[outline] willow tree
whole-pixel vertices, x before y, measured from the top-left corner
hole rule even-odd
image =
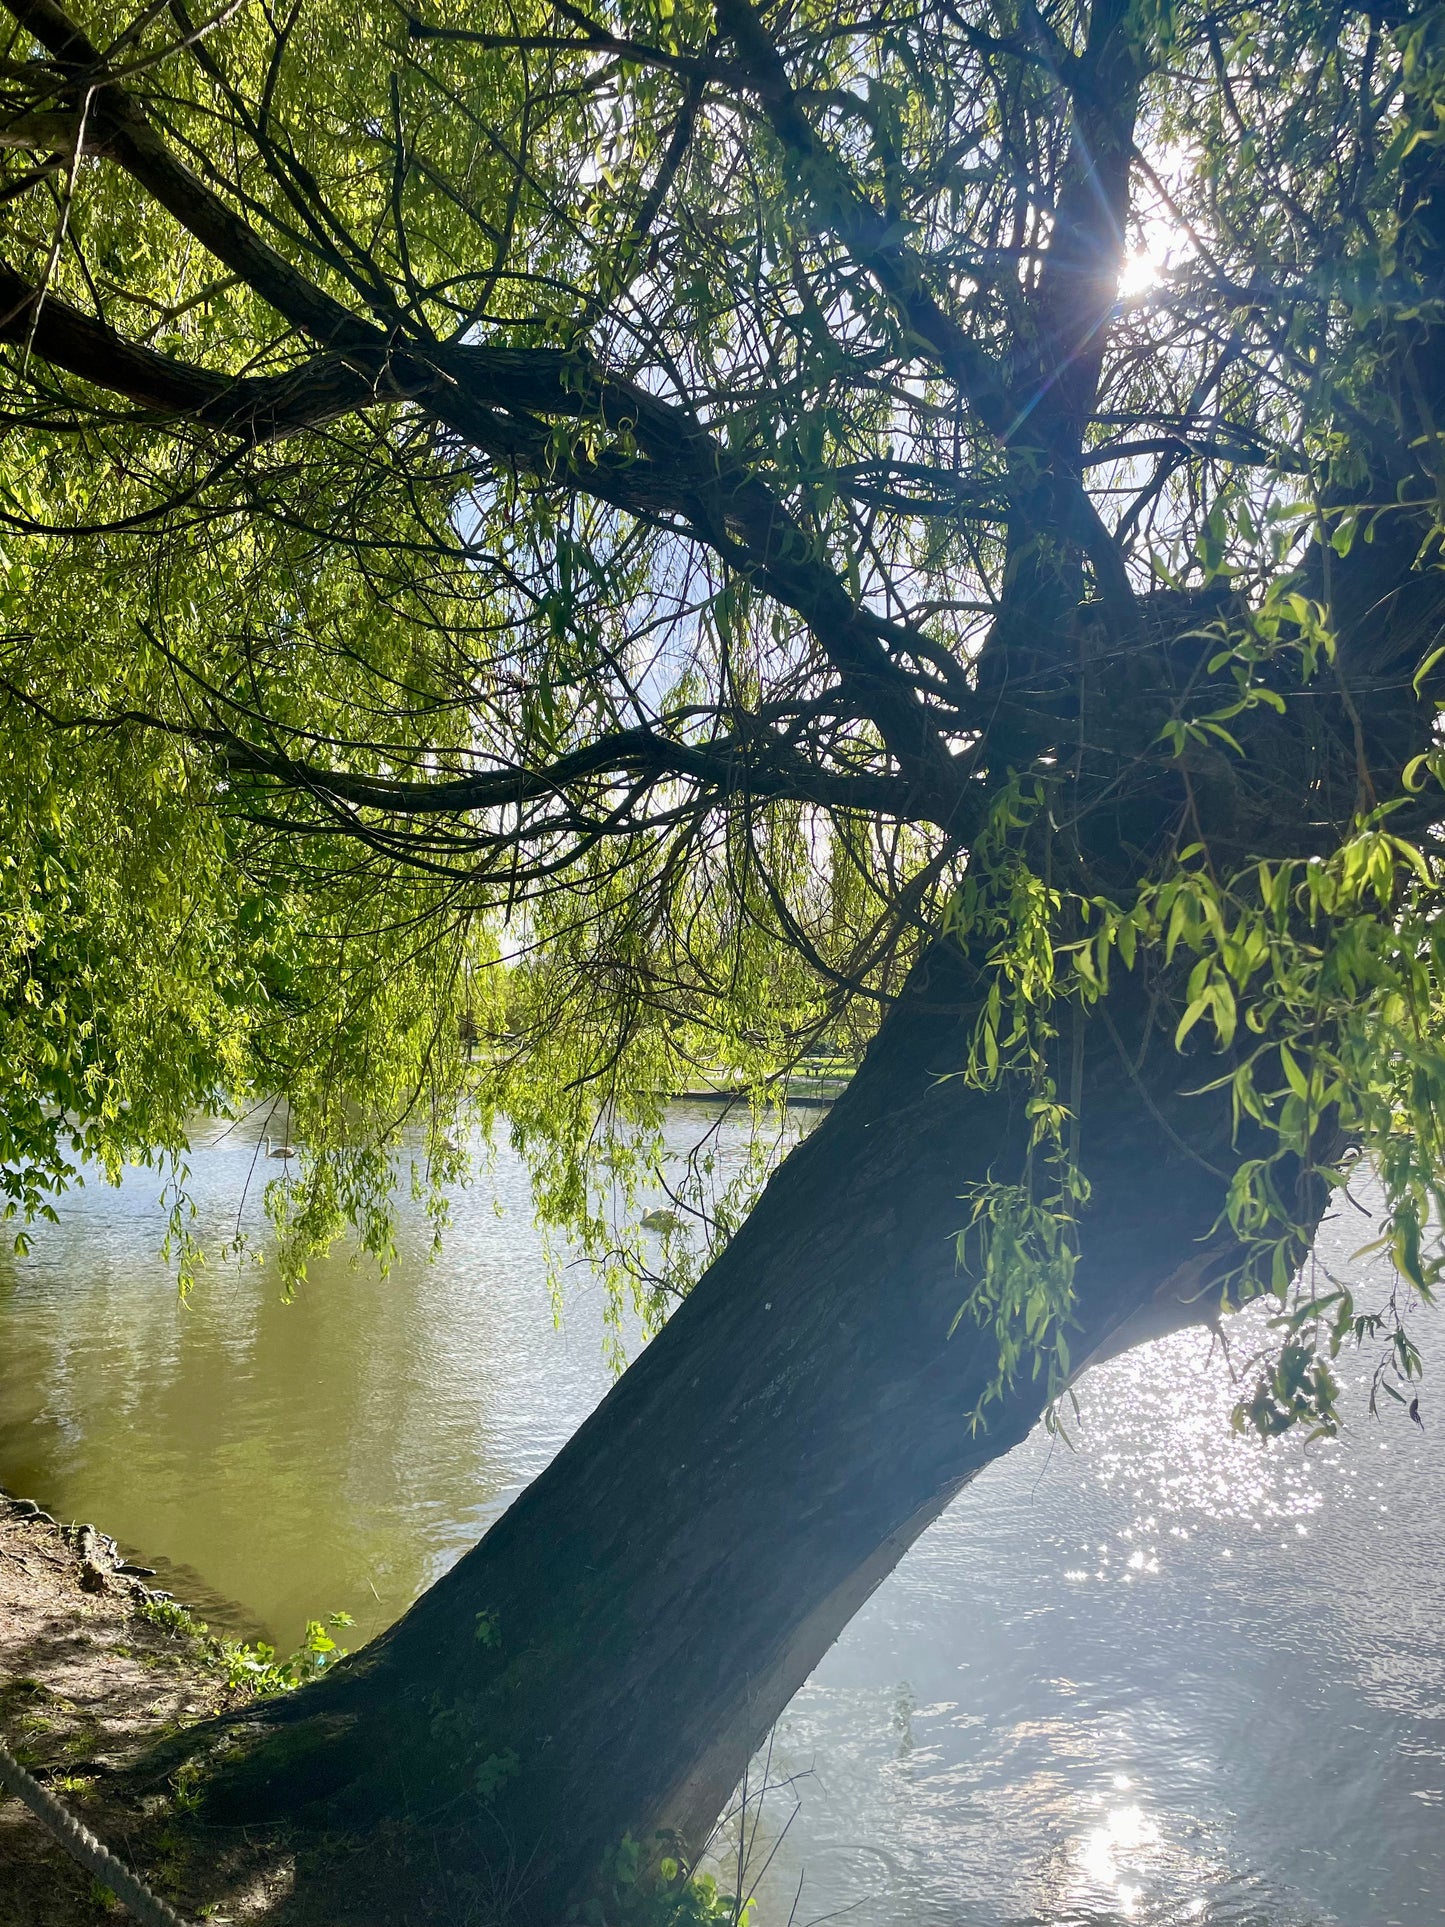
[[[1315,1222],[1363,1154],[1382,1185],[1378,1229],[1415,1294],[1430,1295],[1442,1128],[1441,513],[1445,471],[1445,26],[1436,7],[997,0],[782,0],[469,0],[64,10],[53,0],[5,0],[3,241],[7,1138],[15,1208],[42,1208],[72,1149],[183,1159],[187,1103],[287,1099],[309,1162],[272,1200],[296,1260],[350,1216],[383,1246],[389,1143],[421,1114],[443,1186],[459,1107],[504,1111],[536,1162],[545,1210],[604,1246],[602,1199],[653,1155],[658,1097],[700,1063],[758,1091],[815,1043],[868,1049],[844,1099],[738,1217],[735,1198],[654,1277],[620,1257],[661,1330],[551,1467],[404,1620],[327,1680],[231,1731],[208,1784],[213,1817],[439,1815],[447,1861],[552,1919],[625,1839],[697,1846],[771,1722],[863,1599],[967,1480],[1064,1399],[1088,1359],[1259,1292],[1280,1298],[1278,1341],[1240,1415],[1262,1432],[1336,1422],[1330,1355],[1361,1336],[1415,1370],[1399,1317],[1305,1264]]]

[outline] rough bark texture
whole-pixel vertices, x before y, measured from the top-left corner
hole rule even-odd
[[[869,1593],[966,1481],[1025,1435],[1041,1411],[1043,1382],[1021,1383],[975,1432],[967,1420],[997,1366],[997,1339],[966,1320],[948,1334],[967,1288],[954,1251],[968,1182],[1019,1169],[1027,1131],[1020,1096],[971,1091],[960,1077],[975,982],[963,953],[940,946],[919,970],[845,1098],[781,1168],[735,1241],[566,1448],[479,1545],[388,1633],[320,1689],[280,1709],[281,1730],[217,1781],[212,1812],[230,1819],[279,1811],[457,1813],[457,1784],[490,1787],[473,1833],[478,1854],[519,1872],[527,1917],[546,1918],[577,1896],[625,1833],[645,1841],[668,1829],[694,1847],[707,1832],[768,1728]],[[1171,1277],[1197,1296],[1223,1188],[1210,1163],[1227,1150],[1228,1117],[1217,1101],[1177,1095],[1199,1076],[1155,1033],[1138,1069],[1126,1066],[1111,1031],[1137,1050],[1153,1019],[1143,985],[1126,979],[1082,1038],[1083,1160],[1095,1183],[1079,1277],[1079,1356],[1119,1339],[1132,1318],[1177,1323],[1198,1312],[1154,1304]]]

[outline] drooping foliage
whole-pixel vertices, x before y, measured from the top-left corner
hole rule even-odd
[[[661,1264],[613,1221],[612,1200],[659,1173],[661,1098],[703,1075],[760,1095],[809,1049],[855,1058],[911,962],[937,940],[981,946],[990,978],[963,1076],[1018,1083],[1036,1117],[1035,1153],[960,1205],[961,1299],[999,1332],[1000,1370],[1068,1374],[1069,1277],[1088,1213],[1070,1042],[1114,970],[1148,973],[1179,1047],[1269,1140],[1230,1172],[1229,1219],[1251,1250],[1236,1290],[1289,1289],[1305,1210],[1298,1171],[1343,1183],[1345,1150],[1368,1152],[1386,1183],[1385,1235],[1416,1292],[1433,1289],[1440,1092],[1440,430],[1445,397],[1445,33],[1436,8],[927,1],[907,8],[671,0],[245,4],[212,13],[5,0],[13,26],[0,78],[5,748],[5,1170],[16,1210],[39,1209],[76,1156],[182,1158],[192,1108],[280,1102],[308,1157],[302,1181],[272,1194],[295,1264],[350,1219],[384,1249],[393,1146],[420,1121],[435,1186],[460,1173],[459,1109],[505,1116],[537,1167],[543,1211],[663,1308],[699,1252],[669,1231]],[[1252,1408],[1259,1426],[1334,1416],[1322,1347],[1379,1329],[1345,1286],[1308,1281],[1285,1336],[1304,1361]],[[702,1160],[678,1198],[702,1210],[701,1249],[728,1235],[767,1162],[717,1193]]]

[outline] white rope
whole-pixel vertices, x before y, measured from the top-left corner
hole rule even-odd
[[[65,1806],[37,1782],[0,1741],[0,1785],[20,1799],[48,1829],[78,1863],[104,1884],[143,1927],[190,1927],[183,1917],[158,1897],[93,1835]]]

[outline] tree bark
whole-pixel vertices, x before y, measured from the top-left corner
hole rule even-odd
[[[1017,1383],[974,1431],[968,1419],[998,1366],[996,1335],[955,1317],[969,1289],[954,1249],[968,1183],[1020,1171],[1029,1133],[1022,1090],[976,1091],[960,1077],[980,978],[962,950],[940,943],[919,967],[844,1098],[783,1164],[733,1242],[579,1432],[473,1550],[384,1636],[322,1683],[264,1714],[259,1745],[244,1746],[211,1783],[214,1819],[432,1812],[463,1821],[471,1850],[524,1890],[523,1918],[558,1919],[625,1835],[652,1845],[660,1831],[698,1847],[770,1726],[865,1599],[969,1478],[1024,1437],[1044,1406],[1043,1378]],[[1079,1156],[1093,1183],[1078,1274],[1077,1357],[1196,1318],[1228,1253],[1211,1235],[1233,1159],[1226,1103],[1180,1093],[1205,1077],[1177,1055],[1144,983],[1123,977],[1098,1018],[1063,1043],[1083,1094]]]

